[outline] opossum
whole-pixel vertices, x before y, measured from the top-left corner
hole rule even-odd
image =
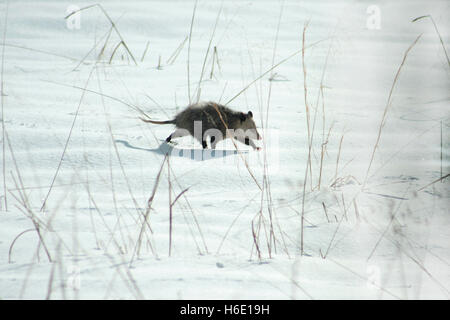
[[[207,147],[207,137],[210,137],[210,145],[211,149],[215,149],[217,143],[222,140],[229,138],[233,138],[247,145],[250,145],[253,149],[260,150],[255,144],[252,139],[262,140],[262,139],[256,128],[253,118],[253,113],[250,111],[246,113],[235,111],[225,106],[212,102],[201,102],[190,105],[176,115],[174,119],[163,121],[157,121],[141,118],[142,121],[155,124],[174,124],[177,128],[172,134],[167,137],[166,142],[170,142],[174,138],[191,135],[201,143],[205,150]]]

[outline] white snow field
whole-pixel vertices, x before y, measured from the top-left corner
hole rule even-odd
[[[104,1],[17,1],[0,2],[2,141],[0,235],[0,299],[450,299],[449,132],[450,67],[447,54],[450,26],[448,1]],[[205,150],[191,137],[178,138],[168,145],[163,141],[175,128],[171,125],[154,125],[140,121],[141,111],[157,121],[170,119],[190,103],[214,100],[242,112],[252,111],[263,140],[254,142],[262,148],[259,152],[239,142],[221,141],[215,151]]]

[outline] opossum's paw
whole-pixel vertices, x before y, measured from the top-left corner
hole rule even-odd
[[[174,145],[174,146],[178,145],[178,142],[177,142],[173,140],[170,140],[168,143],[167,139],[163,139],[165,140],[159,140],[169,145]]]

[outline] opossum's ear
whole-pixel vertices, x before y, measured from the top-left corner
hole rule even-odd
[[[248,116],[251,118],[253,118],[253,114],[250,110],[248,113]]]
[[[247,117],[247,115],[246,114],[241,112],[240,114],[240,118],[241,122],[245,121]]]

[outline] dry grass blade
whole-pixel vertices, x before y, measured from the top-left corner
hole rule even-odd
[[[48,300],[50,300],[52,292],[53,286],[54,276],[56,265],[57,264],[53,263],[52,266],[50,273],[49,281],[47,287],[47,294],[45,299]]]
[[[110,259],[112,266],[116,266],[116,270],[119,275],[124,283],[135,297],[135,298],[140,300],[144,300],[145,298],[137,284],[137,282],[134,278],[131,272],[130,268],[126,267],[126,265],[123,256],[118,255],[121,259],[121,262],[119,263],[115,261],[113,256],[106,254],[106,256]],[[121,268],[125,270],[123,272]],[[122,273],[124,272],[125,274]]]
[[[40,211],[43,211],[46,205],[46,203],[51,192],[54,184],[58,175],[60,169],[67,149],[79,112],[81,107],[84,96],[85,95],[87,86],[95,68],[95,65],[91,70],[90,72],[83,91],[76,111],[73,119],[72,124],[61,155],[59,162],[48,191],[45,197],[42,205]]]
[[[168,155],[166,154],[156,177],[152,192],[147,202],[147,206],[146,211],[144,215],[144,220],[142,224],[141,225],[139,234],[137,242],[130,261],[129,266],[131,267],[134,260],[135,255],[139,253],[141,245],[142,239],[143,234],[146,226],[150,227],[148,224],[148,217],[150,213],[153,200],[157,190],[159,183],[161,174],[165,163],[168,158]]]
[[[266,195],[267,209],[269,220],[269,228],[270,228],[268,244],[269,257],[272,251],[272,245],[276,254],[277,249],[276,244],[277,244],[277,240],[274,229],[274,222],[275,222],[280,235],[284,251],[289,256],[288,248],[286,244],[285,237],[278,220],[277,213],[273,204],[273,199],[271,189],[271,183],[268,168],[268,164],[266,143],[266,139],[262,139],[263,147],[263,180],[261,193],[260,212],[262,215],[264,203],[264,195]],[[271,62],[272,66],[275,64],[279,35],[285,3],[284,0],[280,7],[276,32],[275,35]],[[266,118],[263,121],[263,117],[261,114],[261,121],[263,130],[268,127],[270,103],[271,103],[272,88],[273,82],[269,80],[269,86],[267,98]],[[273,78],[274,74],[272,70],[269,78]],[[260,108],[262,111],[262,101],[260,104]],[[263,90],[260,91],[262,94]]]
[[[225,103],[225,106],[229,104],[243,93],[250,87],[259,80],[268,74],[279,66],[296,56],[306,49],[313,47],[318,44],[329,39],[330,38],[324,38],[326,39],[319,40],[308,46],[293,53],[280,61],[254,79],[235,95]]]
[[[218,67],[220,72],[220,67],[218,55],[217,48],[215,45],[213,53],[213,58],[211,66],[210,77],[210,81],[213,77],[214,73],[214,67],[217,62]]]
[[[147,43],[145,49],[141,58],[141,62],[143,62],[149,47],[150,41],[147,41]]]
[[[117,50],[120,46],[121,45],[123,45],[123,41],[121,41],[114,47],[116,48],[114,48],[108,63],[111,64],[113,58]]]
[[[144,111],[137,106],[126,102],[125,101],[115,97],[99,92],[89,89],[81,87],[74,85],[70,85],[47,80],[41,80],[43,81],[57,85],[62,86],[78,89],[83,91],[86,92],[92,93],[109,99],[115,101],[128,107],[135,111],[136,111],[148,118],[150,118]]]
[[[113,29],[112,25],[111,28],[110,28],[105,41],[104,44],[97,57],[97,60],[100,60],[103,55],[105,51],[110,38],[113,30]]]
[[[8,253],[8,263],[9,263],[13,262],[11,260],[12,250],[16,241],[24,234],[28,232],[31,232],[36,230],[34,229],[27,229],[18,234],[13,240],[10,246]]]
[[[310,128],[310,115],[309,111],[308,102],[306,78],[305,53],[305,40],[307,27],[309,22],[304,25],[302,36],[302,51],[301,49],[302,57],[302,63],[304,86],[304,98],[306,117],[307,124],[308,144],[308,155],[305,172],[303,184],[301,211],[301,224],[300,247],[301,255],[305,254],[304,253],[304,222],[306,194],[306,186],[308,179],[308,170],[309,168],[311,184],[312,184],[312,169],[311,160],[312,142],[312,138]],[[316,109],[316,115],[317,113],[317,107]]]
[[[108,42],[113,29],[112,27],[111,27],[108,32],[107,32],[101,37],[99,41],[94,44],[94,45],[85,55],[79,62],[72,70],[73,71],[77,70],[81,64],[84,64],[87,57],[95,50],[102,40],[106,38],[105,42],[103,46],[98,55],[97,60],[99,60],[103,54]]]
[[[173,205],[182,195],[192,215],[195,224],[204,246],[205,253],[208,253],[208,248],[202,231],[199,223],[192,206],[191,205],[188,199],[185,194],[187,190],[186,188],[185,191],[181,192],[177,198],[173,201]],[[189,230],[195,243],[197,248],[200,255],[204,255],[200,248],[195,237],[193,230],[189,227]],[[173,181],[175,181],[180,189],[182,189],[182,188],[174,173],[172,168],[170,168],[171,172],[171,174],[173,177]],[[185,215],[186,223],[187,221],[186,217]]]
[[[443,174],[443,165],[442,167],[443,159],[443,132],[442,119],[440,122],[440,175],[442,178]]]
[[[21,204],[22,208],[16,205],[16,207],[26,215],[32,222],[34,226],[36,232],[39,238],[38,251],[41,243],[43,247],[47,256],[49,262],[53,262],[51,256],[42,236],[41,231],[41,225],[46,226],[33,212],[29,204],[28,199],[24,191],[25,190],[24,186],[13,150],[7,132],[5,132],[5,136],[13,161],[15,168],[19,180],[19,184],[12,173],[11,173],[16,189],[19,193],[20,199],[16,196],[10,190],[10,194]]]
[[[355,211],[355,214],[358,221],[360,220],[360,216],[356,201],[356,199],[353,199],[353,203]]]
[[[166,64],[168,64],[170,65],[174,63],[179,54],[182,50],[185,44],[188,39],[188,36],[186,36],[182,42],[176,49],[168,59],[167,58]]]
[[[105,16],[109,21],[111,25],[114,29],[116,33],[119,37],[124,47],[135,64],[136,65],[138,64],[137,63],[134,57],[120,33],[116,25],[111,18],[102,5],[97,3],[97,4],[90,5],[79,9],[72,12],[64,18],[67,19],[73,15],[82,11],[85,10],[89,9],[93,7],[97,7],[101,9],[101,10]]]
[[[184,195],[184,193],[185,193],[191,188],[189,187],[185,189],[177,195],[175,199],[171,202],[171,206],[174,206],[177,201],[178,201],[180,197]]]
[[[335,238],[337,234],[341,224],[344,218],[345,216],[346,218],[346,213],[344,209],[344,212],[341,217],[336,228],[328,245],[327,249],[325,253],[322,257],[324,259],[326,259],[327,256],[333,243]]]
[[[148,222],[146,221],[144,212],[140,208],[134,195],[127,175],[122,161],[120,155],[114,135],[111,124],[107,116],[107,126],[112,145],[113,145],[115,154],[122,174],[129,194],[133,202],[136,211],[140,219],[144,219],[143,225],[147,225],[149,230],[151,231],[151,228]],[[105,112],[106,117],[106,111],[104,100],[104,95],[100,93],[101,99],[102,97],[102,102],[103,108]],[[100,91],[102,91],[100,81],[98,76],[97,78]],[[149,245],[155,255],[153,248],[149,241]]]
[[[197,88],[197,103],[200,99],[200,95],[201,85],[203,78],[207,60],[211,46],[216,30],[220,16],[223,6],[223,0],[222,0],[222,4],[218,13],[216,19],[211,36],[208,45],[205,55],[201,71],[200,77]],[[215,50],[214,53],[216,52]]]
[[[171,171],[170,162],[170,157],[167,157],[168,182],[169,190],[169,242],[169,256],[171,256],[172,248],[172,240],[173,220],[173,207],[179,198],[185,193],[189,190],[189,187],[185,189],[177,195],[173,201],[172,200],[172,189],[173,191],[172,182],[170,176]]]
[[[343,133],[340,140],[338,150],[338,152],[336,160],[336,164],[334,180],[332,181],[336,181],[337,180],[339,163],[341,154],[342,145],[345,133]]]
[[[328,261],[330,261],[359,278],[366,282],[366,284],[369,280],[368,278],[356,272],[348,267],[337,261],[331,258],[328,258]],[[394,293],[379,285],[375,283],[371,283],[380,290],[399,300],[403,300],[398,296],[394,294]]]
[[[324,202],[322,202],[323,209],[328,223],[330,222],[328,215],[326,206]]]
[[[450,62],[449,57],[447,52],[441,35],[433,18],[431,15],[426,15],[415,18],[411,21],[414,22],[424,18],[428,18],[432,21],[433,25],[441,43],[442,47],[446,57],[447,62],[450,68]]]
[[[126,47],[126,45],[123,41],[122,39],[115,47],[113,50],[113,51],[109,60],[108,62],[110,65],[112,61],[116,53],[116,52],[121,45],[125,47]]]
[[[65,59],[70,60],[74,62],[78,62],[80,60],[79,59],[71,57],[64,55],[54,53],[43,50],[31,48],[25,46],[7,43],[4,42],[0,43],[0,46],[5,47],[9,47],[19,49],[26,50],[34,52],[52,56]]]
[[[303,72],[304,92],[304,99],[306,115],[307,127],[308,139],[308,143],[312,142],[311,141],[310,120],[310,115],[308,101],[308,92],[306,82],[307,84],[307,74],[305,62],[305,44],[306,32],[309,22],[306,22],[303,29],[302,38],[302,51],[301,49],[302,57],[302,68]]]
[[[245,211],[250,205],[252,201],[253,201],[257,194],[241,209],[241,210],[236,216],[233,220],[232,222],[225,233],[219,245],[216,253],[217,255],[219,254],[224,242],[232,228],[238,219]]]
[[[316,103],[316,109],[313,122],[313,126],[312,130],[314,136],[314,132],[316,123],[316,117],[318,112],[319,106],[319,101],[321,98],[322,104],[322,136],[321,151],[321,155],[319,173],[318,189],[320,190],[322,175],[324,155],[326,148],[327,141],[325,141],[325,112],[324,91],[323,93],[324,85],[324,81],[329,58],[331,52],[335,31],[330,42],[327,53],[322,72],[321,79],[317,96]],[[312,176],[311,177],[311,184],[312,182]],[[312,145],[312,140],[311,143]],[[312,171],[311,174],[312,175]]]
[[[319,175],[318,190],[320,190],[322,178],[323,164],[324,157],[327,152],[327,146],[331,132],[334,123],[333,122],[330,126],[327,136],[325,140],[321,140],[323,141],[321,147],[321,155],[320,164]]]
[[[396,246],[399,252],[403,254],[410,259],[429,277],[447,296],[447,298],[450,297],[450,291],[437,279],[425,267],[423,263],[425,261],[419,261],[418,257],[413,257],[410,252],[403,247],[401,243],[395,239],[393,239],[387,235],[385,235],[385,231],[383,232],[373,225],[370,226],[379,233],[382,233],[382,237],[387,239],[389,241],[395,246]],[[392,219],[396,221],[395,214],[397,213],[393,213]],[[439,257],[432,253],[427,250],[431,254],[442,261]],[[412,241],[419,245],[420,244],[413,240]],[[406,238],[407,241],[410,242],[410,239]],[[444,260],[443,262],[448,265]]]
[[[196,0],[193,11],[192,16],[190,27],[189,35],[188,48],[187,68],[187,80],[188,94],[189,104],[191,104],[191,97],[190,78],[190,52],[192,35],[193,27],[195,16],[197,5],[198,0]]]
[[[417,17],[410,22],[415,22],[426,17],[429,17],[429,15],[425,15]]]
[[[441,177],[419,189],[416,191],[420,191],[436,183],[444,180],[450,176],[450,173],[446,175]]]
[[[362,188],[364,189],[367,182],[368,176],[374,159],[375,153],[380,141],[382,130],[385,124],[387,113],[391,105],[392,101],[392,96],[393,92],[401,71],[403,67],[408,55],[410,51],[416,44],[422,35],[421,33],[408,48],[405,52],[401,63],[397,71],[392,85],[389,93],[387,102],[379,127],[377,138],[372,152],[371,157],[369,164],[363,184]]]
[[[259,246],[259,240],[258,242],[259,237],[256,232],[253,220],[252,219],[251,227],[252,225],[252,230],[253,242],[256,248],[258,256],[258,259],[261,259],[261,252]],[[258,233],[259,235],[259,232]]]
[[[398,207],[394,209],[392,204],[391,213],[391,217],[388,224],[384,230],[382,231],[380,236],[370,253],[367,259],[368,262],[372,257],[381,242],[384,238],[387,238],[387,234],[396,220],[397,220],[397,215],[399,211],[400,208],[404,202],[405,201],[399,201]],[[403,197],[406,195],[410,187],[410,184],[407,189],[405,191],[403,195]]]
[[[403,145],[394,152],[390,157],[383,161],[383,162],[376,170],[372,170],[372,174],[367,178],[370,179],[373,177],[382,169],[388,164],[392,162],[395,157],[396,157],[409,147],[410,147],[410,145],[415,143],[423,136],[434,129],[435,129],[435,126],[431,126],[433,127],[428,128],[420,133],[420,134],[413,136],[411,138],[407,143]]]
[[[173,219],[172,200],[172,186],[170,176],[170,157],[168,157],[167,160],[168,187],[169,205],[169,254],[168,252],[169,257],[171,256],[172,246],[172,223]]]
[[[8,209],[7,196],[6,173],[6,158],[5,135],[5,128],[4,97],[5,95],[4,90],[4,65],[5,47],[3,44],[2,50],[2,54],[0,87],[0,95],[2,119],[1,121],[2,125],[2,160],[3,182],[3,186],[4,196],[3,196],[6,212]],[[7,29],[8,11],[10,3],[6,2],[6,7],[4,25],[3,39],[3,43],[5,42]]]

